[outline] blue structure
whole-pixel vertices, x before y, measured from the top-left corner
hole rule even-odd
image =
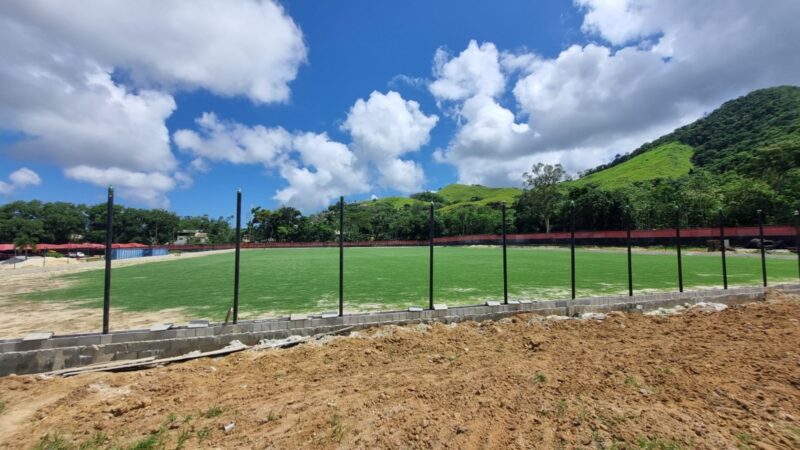
[[[128,259],[153,256],[163,256],[168,255],[168,249],[163,247],[159,248],[124,248],[112,249],[112,260]]]

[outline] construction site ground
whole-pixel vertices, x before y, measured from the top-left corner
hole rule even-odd
[[[765,301],[718,310],[712,305],[664,315],[612,313],[604,317],[568,320],[523,314],[496,322],[381,327],[279,350],[249,350],[216,359],[200,359],[159,368],[121,373],[90,373],[71,377],[11,376],[0,379],[0,448],[266,448],[285,449],[308,448],[707,448],[711,449],[800,448],[800,297],[773,293]]]

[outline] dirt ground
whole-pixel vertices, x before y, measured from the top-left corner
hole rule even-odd
[[[602,320],[554,320],[523,314],[496,322],[381,327],[286,350],[246,351],[216,359],[206,359],[138,372],[86,374],[64,379],[17,375],[0,379],[0,448],[31,448],[42,443],[57,448],[651,448],[763,449],[800,447],[800,297],[771,294],[768,301],[711,312],[695,309],[669,316],[614,313]]]
[[[58,278],[62,275],[92,270],[103,269],[105,262],[101,261],[86,262],[73,260],[49,258],[47,263],[43,268],[40,257],[37,261],[33,260],[27,265],[19,264],[15,270],[11,264],[0,265],[0,323],[4,324],[0,330],[0,339],[20,337],[32,331],[41,330],[52,331],[58,334],[100,331],[102,326],[102,311],[95,308],[81,308],[69,303],[30,301],[20,300],[20,294],[62,287],[66,281]],[[191,317],[181,309],[171,309],[154,312],[133,312],[112,308],[111,313],[115,329],[128,329],[145,328],[155,323],[166,322],[185,322],[198,317]],[[212,251],[188,253],[114,261],[111,268],[169,260],[199,257],[232,250]]]

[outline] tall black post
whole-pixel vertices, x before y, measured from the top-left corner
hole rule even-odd
[[[503,202],[501,212],[502,210],[502,239],[503,261],[503,280],[504,300],[504,304],[508,304],[508,284],[507,261],[507,236],[506,213],[506,204]]]
[[[104,304],[103,307],[103,317],[102,334],[108,334],[110,325],[110,301],[111,279],[112,246],[113,240],[113,216],[114,196],[113,187],[109,186],[108,190],[107,209],[106,235],[105,258]]]
[[[765,251],[764,239],[763,224],[763,210],[757,210],[759,231],[760,248],[761,258],[762,278],[763,286],[767,288],[767,273]]]
[[[343,196],[340,196],[339,207],[339,274],[339,317],[343,316],[344,312],[344,255],[343,251],[344,247],[343,242],[344,244],[344,200]]]
[[[626,235],[627,257],[628,286],[629,296],[633,296],[633,288],[632,265],[631,236],[631,222],[630,207],[626,205],[625,209],[626,213]]]
[[[798,259],[798,275],[800,278],[800,211],[796,210],[794,211],[795,223],[795,227],[796,237],[795,242]]]
[[[573,200],[570,203],[571,224],[570,227],[571,236],[570,240],[571,264],[571,298],[575,299],[576,295],[575,282],[575,213],[574,209],[575,204]]]
[[[434,298],[433,294],[434,284],[434,223],[434,203],[430,202],[429,229],[429,309],[434,309]]]
[[[679,285],[679,292],[683,292],[683,278],[682,265],[681,244],[680,227],[681,229],[680,218],[680,208],[676,206],[675,209],[676,244],[677,250],[678,279]]]
[[[724,289],[728,289],[727,265],[726,260],[726,248],[724,226],[724,216],[722,208],[720,208],[719,213],[719,217],[720,239],[721,245],[722,267],[723,283]]]
[[[235,260],[233,304],[233,322],[235,325],[238,321],[239,291],[240,265],[241,224],[241,201],[242,199],[241,190],[237,190],[236,220],[235,245]]]

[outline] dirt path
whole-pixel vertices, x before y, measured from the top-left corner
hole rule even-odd
[[[102,324],[102,310],[78,307],[70,303],[31,301],[20,300],[17,295],[63,287],[69,282],[59,277],[66,274],[103,269],[105,261],[73,262],[69,264],[50,264],[44,267],[30,266],[14,270],[5,265],[0,272],[0,325],[0,339],[18,337],[35,330],[43,329],[61,334],[83,332],[100,331]],[[129,329],[146,327],[159,322],[184,322],[191,318],[181,309],[177,308],[155,312],[135,312],[112,309],[113,323],[115,329]],[[113,268],[156,262],[200,257],[228,252],[232,250],[222,250],[114,261]]]
[[[711,313],[696,310],[669,317],[615,314],[601,321],[547,320],[526,314],[498,322],[378,328],[318,345],[307,344],[288,350],[239,353],[231,356],[130,373],[84,375],[66,379],[39,379],[33,376],[0,378],[0,399],[6,406],[0,416],[0,448],[32,448],[37,442],[100,443],[96,448],[140,445],[193,448],[653,448],[763,449],[800,447],[800,297],[771,296],[771,300]],[[222,428],[233,421],[235,429],[227,434]]]

